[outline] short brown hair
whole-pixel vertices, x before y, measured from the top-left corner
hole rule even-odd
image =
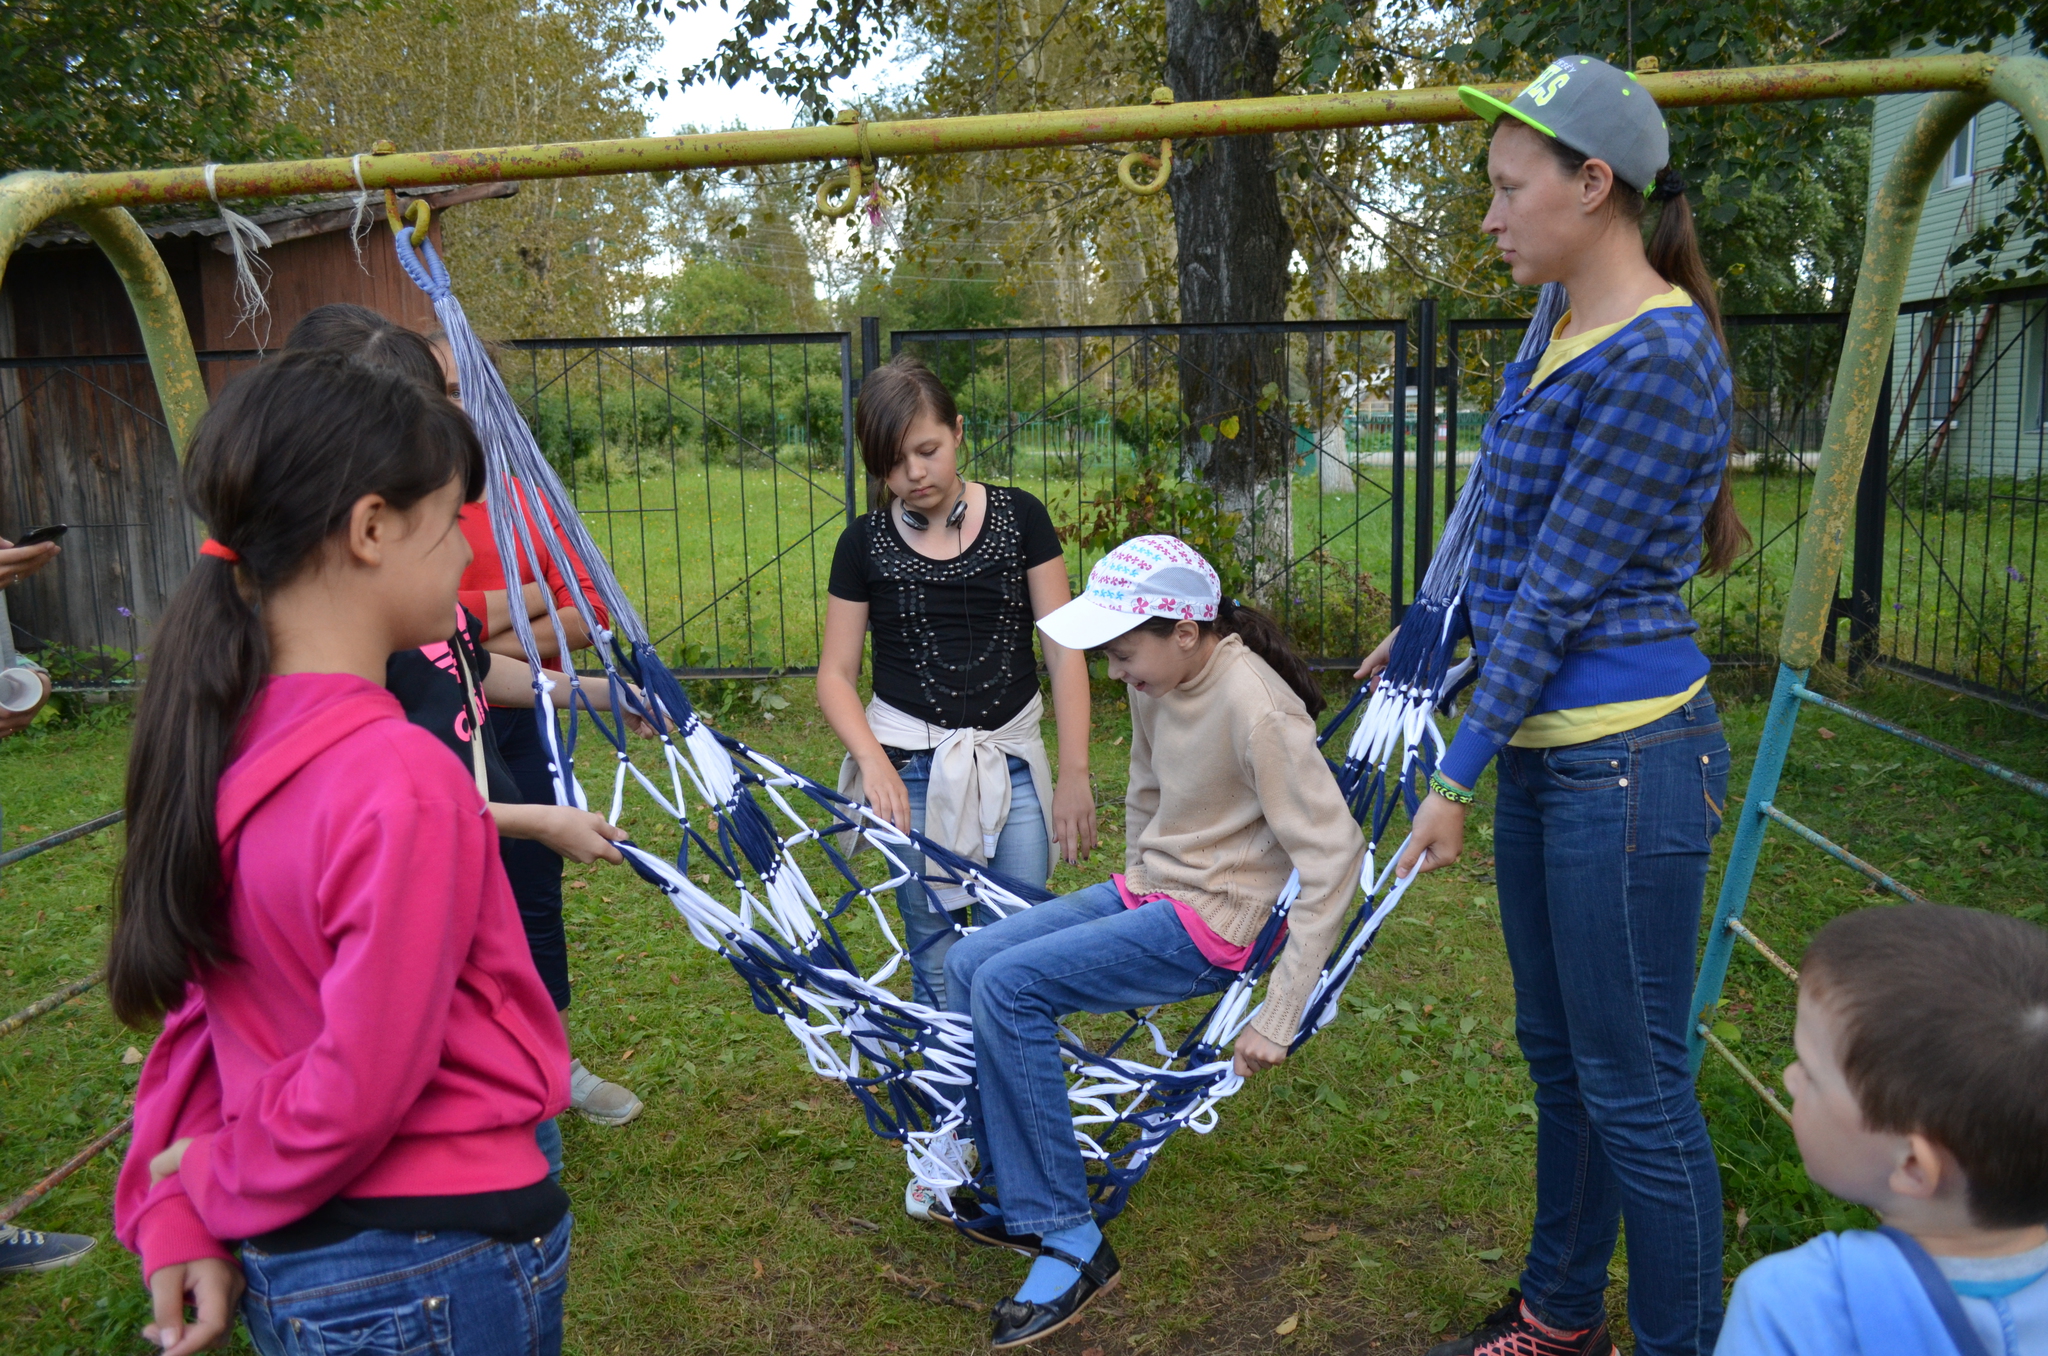
[[[855,432],[867,472],[877,479],[884,479],[903,458],[902,443],[911,425],[921,415],[929,415],[951,428],[960,416],[954,398],[941,380],[914,355],[902,354],[869,372],[862,384],[855,407]]]
[[[1841,1066],[1869,1128],[1882,1133],[1922,1133],[1954,1154],[1967,1179],[1969,1211],[1980,1227],[2024,1227],[2048,1222],[2048,931],[2010,917],[1959,907],[1910,905],[1862,909],[1831,921],[1812,938],[1802,965],[1802,991],[1830,1008],[1842,1021]]]

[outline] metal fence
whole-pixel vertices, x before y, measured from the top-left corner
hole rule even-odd
[[[1908,304],[1902,311],[1860,491],[1848,590],[1836,609],[1850,624],[1853,663],[1874,663],[2048,715],[2048,659],[2040,630],[2048,602],[2041,578],[2044,477],[2048,463],[2048,287]]]
[[[1347,664],[1401,614],[1460,486],[1524,321],[1439,319],[1428,302],[1403,319],[1234,326],[1109,326],[894,333],[889,349],[922,355],[956,391],[966,421],[969,474],[1037,493],[1063,533],[1076,579],[1106,548],[1134,531],[1171,530],[1217,550],[1242,531],[1256,551],[1230,582],[1276,610],[1309,654]],[[743,676],[806,670],[816,663],[832,547],[869,492],[850,437],[858,377],[883,358],[883,335],[871,320],[857,333],[513,341],[499,355],[511,389],[668,659],[688,675]],[[1849,627],[1850,656],[2048,711],[2037,611],[2048,359],[2048,288],[1905,307],[1837,617]],[[18,638],[76,688],[132,682],[150,623],[197,545],[146,366],[140,356],[0,360],[0,535],[55,520],[74,523],[61,564],[10,592]],[[1729,316],[1738,410],[1732,489],[1755,542],[1732,572],[1690,586],[1703,646],[1720,662],[1755,662],[1771,655],[1793,569],[1840,346],[1841,315]],[[1214,491],[1214,470],[1233,455],[1256,469],[1235,502]],[[212,388],[255,354],[201,355]]]

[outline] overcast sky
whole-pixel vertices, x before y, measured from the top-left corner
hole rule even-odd
[[[807,122],[796,105],[765,91],[758,83],[731,88],[721,85],[701,86],[648,101],[651,134],[667,135],[686,125],[712,130],[738,125],[757,130],[780,129]],[[656,67],[668,75],[711,54],[733,25],[731,16],[712,6],[666,24],[665,42]],[[915,78],[923,59],[892,53],[856,75],[835,93],[868,90],[885,85],[898,85]]]

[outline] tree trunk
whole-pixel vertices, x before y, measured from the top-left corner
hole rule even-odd
[[[1242,515],[1238,536],[1239,556],[1261,599],[1281,585],[1292,554],[1291,464],[1295,437],[1288,408],[1286,345],[1281,335],[1225,335],[1182,338],[1179,368],[1186,462],[1214,488],[1221,509]],[[1176,146],[1171,185],[1178,254],[1180,319],[1185,323],[1284,321],[1294,242],[1278,196],[1271,135],[1199,140]],[[1167,0],[1167,76],[1177,102],[1272,96],[1279,63],[1280,41],[1261,26],[1256,0]],[[1236,417],[1236,437],[1225,437],[1223,424]]]

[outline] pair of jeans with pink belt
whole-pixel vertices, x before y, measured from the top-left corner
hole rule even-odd
[[[1074,1012],[1113,1013],[1217,993],[1236,977],[1233,971],[1210,963],[1167,898],[1129,909],[1114,882],[1105,882],[1013,914],[956,942],[944,958],[949,1009],[973,1016],[977,1079],[970,1096],[982,1161],[992,1167],[1006,1230],[1045,1235],[1091,1219],[1085,1167],[1075,1136],[1059,1042],[1059,1020]]]

